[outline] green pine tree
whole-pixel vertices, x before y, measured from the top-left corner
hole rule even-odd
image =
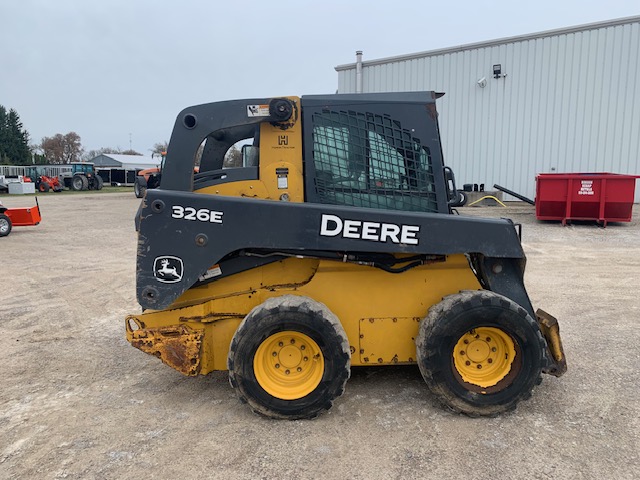
[[[31,151],[29,145],[29,134],[24,128],[22,123],[16,110],[10,109],[8,113],[4,106],[0,105],[0,162],[17,165],[22,165],[31,163]]]

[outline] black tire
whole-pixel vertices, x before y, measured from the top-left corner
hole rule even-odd
[[[136,198],[142,198],[144,195],[146,191],[146,188],[142,186],[136,181],[134,185],[134,191]]]
[[[456,199],[451,202],[450,201],[450,206],[455,207],[459,207],[464,206],[467,202],[467,196],[465,192],[461,190],[457,190],[457,195]]]
[[[540,383],[545,342],[537,324],[524,308],[504,296],[488,291],[466,291],[447,297],[430,309],[428,315],[422,320],[416,342],[418,364],[423,377],[432,393],[446,406],[453,410],[472,416],[494,416],[514,409],[519,401],[530,397],[534,387]],[[484,385],[477,384],[472,372],[475,366],[481,370],[484,363],[486,374],[500,367],[495,376],[481,381]],[[511,345],[512,349],[506,348],[501,358],[500,340],[506,340],[503,345]],[[491,334],[480,337],[476,332],[495,332],[492,339]],[[463,379],[464,373],[469,373],[469,377]],[[470,359],[462,364],[462,358]],[[491,355],[498,355],[494,361]]]
[[[49,191],[50,189],[49,185],[46,183],[41,181],[38,186],[38,190],[41,192],[45,193]]]
[[[350,374],[350,348],[345,332],[338,319],[326,306],[307,297],[285,295],[269,299],[252,310],[238,327],[231,343],[228,359],[229,378],[241,401],[248,403],[254,412],[271,418],[292,420],[315,417],[332,406],[334,400],[342,394]],[[289,375],[289,367],[293,378],[275,394],[271,389],[269,372]],[[308,382],[308,371],[317,379],[308,386],[308,393],[294,393],[288,400],[281,397],[303,385],[295,382]],[[258,368],[273,361],[267,373],[255,373]],[[291,345],[285,340],[276,345],[273,339],[287,338],[286,334],[292,337]],[[294,343],[293,338],[309,338],[311,345],[305,348],[304,340]]]
[[[102,177],[96,174],[95,179],[95,188],[96,190],[100,190],[103,188],[104,184]]]
[[[74,175],[71,182],[71,189],[75,191],[80,191],[89,189],[88,188],[88,179],[83,175]]]
[[[8,236],[10,233],[12,229],[12,223],[10,219],[7,215],[0,213],[0,237]]]

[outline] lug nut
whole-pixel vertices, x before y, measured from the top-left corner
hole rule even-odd
[[[290,370],[286,369],[288,370],[285,370],[285,374],[288,375],[290,374]]]
[[[478,364],[477,367],[479,369],[483,368],[482,367],[482,365]]]
[[[486,340],[487,342],[491,342],[491,338],[489,337],[487,337]]]
[[[300,348],[301,350],[305,350],[306,349],[305,345],[301,345]]]
[[[295,344],[295,339],[291,339],[290,342],[291,344]]]
[[[470,361],[466,361],[465,363],[468,367],[471,363]]]
[[[463,356],[465,355],[465,351],[460,351],[460,355]]]
[[[496,347],[492,347],[491,351],[495,353],[497,350],[497,348]]]
[[[303,359],[305,362],[308,361],[308,357],[305,356]]]
[[[283,347],[283,342],[279,342],[278,345],[281,347]]]
[[[272,356],[275,357],[277,356],[277,352],[272,352]]]
[[[276,369],[280,368],[280,364],[276,363],[275,366]]]
[[[301,372],[302,370],[302,368],[301,367],[297,367],[297,372]]]
[[[494,361],[490,358],[487,360],[489,364],[490,364]]]

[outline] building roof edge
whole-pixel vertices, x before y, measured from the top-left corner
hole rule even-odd
[[[598,22],[567,27],[534,33],[496,39],[457,46],[444,48],[433,50],[395,56],[381,58],[362,62],[362,66],[372,66],[433,56],[495,46],[508,43],[513,43],[525,41],[533,39],[562,35],[584,31],[610,27],[634,23],[640,23],[640,16],[627,17]],[[339,72],[356,68],[356,63],[337,65],[334,69]]]

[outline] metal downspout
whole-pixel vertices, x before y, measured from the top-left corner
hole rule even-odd
[[[356,51],[356,93],[362,93],[363,89],[362,66],[362,57],[363,51]]]

